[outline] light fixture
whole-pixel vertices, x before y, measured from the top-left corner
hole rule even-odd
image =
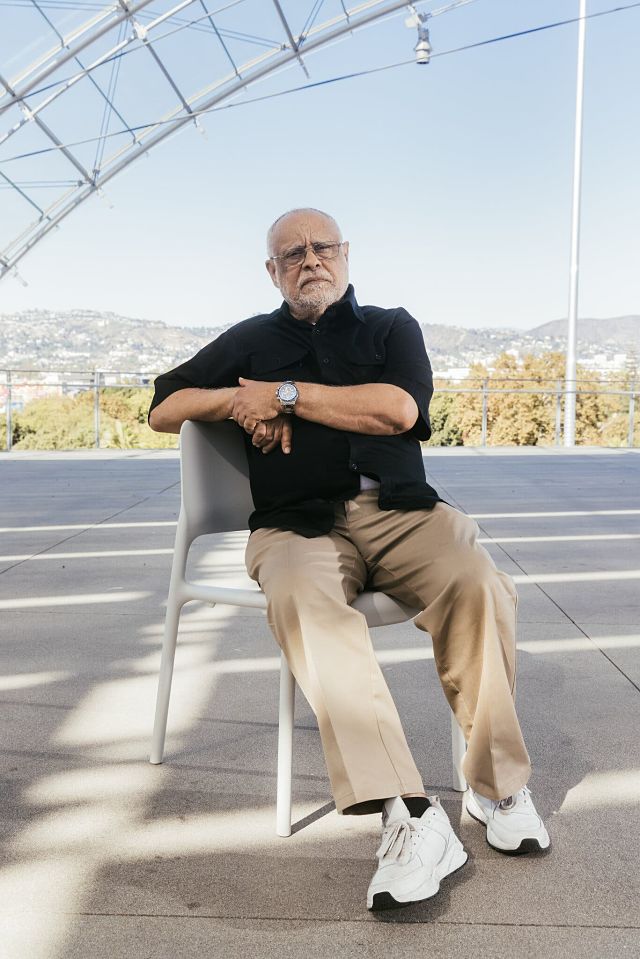
[[[419,64],[428,64],[430,61],[432,50],[429,38],[429,31],[425,26],[420,26],[418,29],[418,42],[414,49],[416,56],[416,62]]]
[[[428,29],[425,25],[430,16],[428,13],[424,14],[417,11],[413,5],[409,3],[408,7],[411,12],[411,16],[405,20],[405,26],[409,28],[417,27],[418,37],[418,41],[414,49],[416,62],[421,65],[425,65],[430,63],[432,51]]]

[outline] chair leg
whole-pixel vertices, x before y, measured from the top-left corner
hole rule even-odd
[[[462,770],[462,764],[466,750],[466,744],[462,730],[458,724],[452,710],[451,715],[452,763],[453,761],[453,786],[454,790],[462,792],[466,791],[467,787],[467,783]]]
[[[162,764],[174,662],[179,622],[182,604],[170,594],[167,605],[157,697],[150,760],[152,764]]]
[[[276,831],[279,837],[287,837],[291,835],[292,775],[293,734],[295,691],[295,679],[288,665],[285,655],[281,653],[278,745],[277,772]]]

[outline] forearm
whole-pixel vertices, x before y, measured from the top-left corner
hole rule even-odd
[[[161,432],[179,433],[182,425],[186,420],[213,422],[228,419],[232,414],[233,402],[239,387],[212,389],[187,388],[179,390],[169,396],[152,411],[149,418],[149,424],[153,430]]]
[[[296,415],[301,418],[341,430],[373,435],[392,435],[405,432],[413,426],[419,416],[416,402],[405,390],[390,384],[378,383],[353,386],[335,387],[312,383],[298,383],[299,395],[295,408]]]

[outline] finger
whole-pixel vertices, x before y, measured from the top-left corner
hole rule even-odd
[[[258,422],[253,431],[253,441],[255,445],[266,437],[268,433],[268,428],[266,423],[262,422]]]
[[[272,444],[277,445],[279,442],[279,433],[277,433],[277,423],[261,421],[258,426],[256,432],[264,427],[264,431],[259,438],[259,442],[255,442],[253,443],[261,448],[268,444]]]
[[[282,429],[282,424],[280,419],[277,419],[269,424],[271,428],[267,436],[265,441],[262,445],[262,451],[266,453],[270,452],[278,446],[280,445],[280,440]]]
[[[281,443],[283,452],[287,454],[291,452],[292,444],[292,422],[288,419],[284,421],[282,428]]]
[[[241,386],[247,385],[254,382],[255,381],[242,377],[238,377],[238,381]]]

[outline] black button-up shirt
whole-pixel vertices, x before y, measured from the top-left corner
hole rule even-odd
[[[419,440],[430,438],[428,407],[433,390],[431,370],[418,322],[403,308],[386,309],[358,304],[351,284],[340,301],[332,305],[314,325],[293,318],[286,303],[272,313],[249,318],[228,329],[186,363],[155,379],[155,393],[149,412],[176,390],[190,387],[215,388],[238,386],[238,377],[279,383],[288,378],[298,383],[311,382],[337,387],[381,382],[400,387],[414,398],[420,414],[412,429],[400,435],[372,435],[339,430],[294,416],[292,450],[286,456],[279,447],[265,455],[251,444],[251,438],[243,429],[255,510],[249,520],[249,528],[271,527],[292,530],[309,537],[325,534],[334,526],[334,503],[353,498],[360,490],[360,473],[380,482],[379,505],[381,509],[431,509],[440,498],[426,482]]]

